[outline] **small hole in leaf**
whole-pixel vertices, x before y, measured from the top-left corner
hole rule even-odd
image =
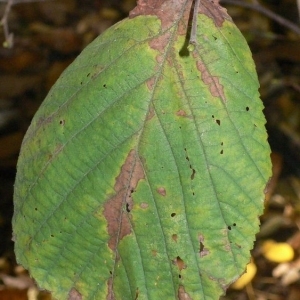
[[[36,211],[39,209],[35,208],[35,212]]]
[[[179,274],[178,276],[180,280],[182,278],[183,277]]]
[[[196,172],[195,169],[192,168],[191,180],[193,180],[195,176]]]
[[[223,150],[222,151],[221,149],[220,154],[223,154]]]
[[[105,84],[103,84],[103,87],[106,88],[108,86]]]
[[[65,125],[65,120],[60,120],[59,124],[61,125]]]
[[[213,118],[215,118],[213,114],[212,117]]]
[[[52,235],[51,233],[51,237],[54,237],[53,233]]]
[[[246,111],[249,111],[251,109],[248,107],[246,107]]]
[[[129,212],[131,211],[130,208],[129,204],[127,202],[126,205],[126,211]]]
[[[236,223],[233,223],[233,226],[236,226]]]
[[[220,127],[220,125],[221,121],[217,119],[216,122]]]
[[[136,290],[135,300],[137,300],[139,295],[139,289],[137,287]]]
[[[227,230],[231,230],[231,226],[226,227],[229,229]]]
[[[175,217],[176,215],[176,213],[171,213],[171,217]]]

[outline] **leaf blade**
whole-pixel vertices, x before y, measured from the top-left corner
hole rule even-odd
[[[248,260],[254,234],[258,229],[258,216],[262,211],[263,189],[270,172],[262,106],[257,93],[258,83],[250,53],[244,54],[247,45],[238,31],[226,18],[213,19],[204,11],[199,14],[197,44],[193,53],[180,55],[184,42],[189,3],[183,2],[186,6],[175,7],[176,22],[170,22],[173,16],[160,20],[153,16],[137,16],[119,23],[91,44],[62,76],[50,93],[34,119],[23,144],[16,182],[14,228],[17,258],[46,289],[54,289],[54,296],[65,299],[74,289],[87,298],[108,299],[157,299],[161,297],[168,299],[182,298],[184,293],[192,299],[216,299],[231,281],[241,274]],[[44,272],[50,268],[52,273]]]

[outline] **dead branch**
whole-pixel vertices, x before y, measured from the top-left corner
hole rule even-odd
[[[291,30],[297,34],[300,35],[300,27],[288,20],[275,13],[259,4],[256,0],[255,3],[248,3],[243,1],[235,0],[221,0],[221,3],[224,3],[233,5],[240,6],[254,10],[266,16],[280,24],[285,27]]]

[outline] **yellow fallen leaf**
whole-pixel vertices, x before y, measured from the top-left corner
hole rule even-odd
[[[256,265],[252,261],[247,265],[246,270],[246,272],[235,282],[231,285],[231,288],[238,290],[243,289],[247,284],[251,282],[254,277],[256,273],[257,269]]]
[[[272,240],[268,240],[263,243],[262,248],[262,253],[264,257],[273,262],[281,263],[291,261],[294,257],[294,251],[292,247],[287,243],[283,242],[278,243]]]

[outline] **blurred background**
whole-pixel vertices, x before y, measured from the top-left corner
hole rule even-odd
[[[232,287],[222,299],[253,300],[300,300],[300,112],[300,53],[299,0],[286,0],[247,1],[243,0],[222,0],[222,5],[226,7],[229,13],[248,41],[256,64],[261,86],[260,90],[265,109],[270,144],[272,149],[273,177],[269,185],[265,206],[265,212],[261,219],[262,225],[252,252],[252,264],[247,271],[249,275],[254,268],[253,276],[247,279],[238,286]],[[13,211],[13,187],[16,170],[16,164],[22,139],[30,123],[31,119],[53,84],[62,72],[74,59],[84,47],[111,25],[127,16],[129,11],[136,5],[136,0],[59,0],[43,1],[15,0],[8,15],[1,21],[5,24],[0,30],[0,44],[5,43],[12,48],[0,47],[0,300],[29,299],[51,299],[51,295],[45,291],[38,291],[33,281],[22,267],[16,264],[13,249],[11,222]],[[0,19],[5,15],[8,0],[0,0]],[[9,39],[12,33],[15,39]]]

